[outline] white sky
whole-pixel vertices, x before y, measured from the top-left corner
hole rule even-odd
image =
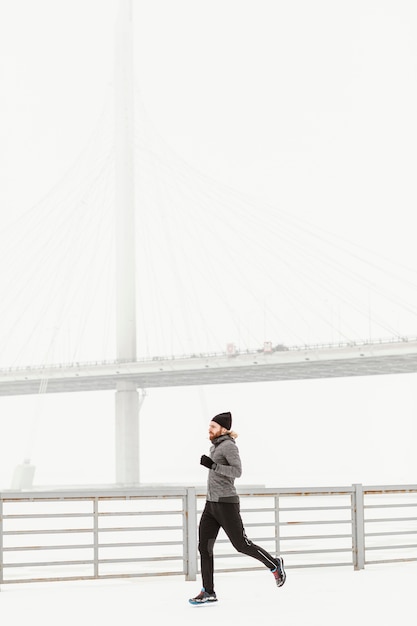
[[[414,186],[417,99],[415,31],[417,12],[414,2],[254,2],[134,1],[138,297],[138,356],[220,350],[233,341],[242,349],[260,347],[265,340],[295,344],[415,335],[417,278],[414,258],[413,217],[417,191]],[[0,210],[2,229],[0,285],[7,296],[2,305],[1,360],[4,365],[110,358],[114,357],[113,198],[111,151],[113,127],[113,47],[117,1],[53,2],[1,1],[1,9]]]
[[[264,339],[291,344],[416,334],[415,315],[417,309],[414,240],[417,82],[416,3],[362,0],[355,2],[314,1],[176,0],[135,1],[136,136],[139,262],[138,354],[147,355],[221,349],[231,340],[241,348],[261,346]],[[114,355],[112,246],[113,226],[110,148],[112,139],[113,36],[117,2],[108,0],[30,1],[0,1],[0,287],[2,291],[0,349],[1,365],[110,358]],[[142,414],[143,441],[163,435],[173,441],[188,428],[184,444],[205,446],[206,421],[211,414],[231,408],[249,465],[247,482],[414,482],[415,470],[412,442],[415,435],[415,376],[371,379],[149,392]],[[113,476],[113,394],[82,394],[76,397],[1,399],[1,416],[7,437],[1,436],[0,484],[8,484],[14,466],[28,449],[37,466],[37,483],[111,481]],[[172,480],[191,477],[192,454],[172,450],[166,454],[178,468]],[[168,479],[145,443],[143,457],[143,480]],[[253,423],[269,435],[267,456],[254,455]],[[284,455],[284,469],[273,475],[277,449]]]

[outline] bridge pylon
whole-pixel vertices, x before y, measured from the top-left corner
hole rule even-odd
[[[136,282],[135,259],[135,204],[134,181],[134,111],[133,32],[132,0],[120,0],[119,16],[116,26],[115,41],[115,211],[116,253],[116,346],[118,362],[136,361]],[[137,388],[133,382],[121,381],[117,383],[115,405],[115,434],[116,482],[120,485],[134,485],[140,483],[139,464],[139,417],[140,403]]]

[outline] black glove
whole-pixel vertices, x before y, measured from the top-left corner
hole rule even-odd
[[[202,455],[200,460],[200,464],[208,468],[209,469],[215,469],[216,465],[216,464],[211,458],[206,455]]]

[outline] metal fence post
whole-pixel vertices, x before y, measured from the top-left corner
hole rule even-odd
[[[186,496],[184,501],[185,511],[185,527],[186,539],[185,543],[186,555],[186,562],[185,573],[187,581],[195,581],[197,576],[197,503],[196,490],[193,486],[186,489]]]
[[[1,496],[0,499],[0,585],[3,583],[3,500]],[[0,587],[0,591],[1,591],[1,587]]]
[[[93,500],[93,542],[94,572],[94,578],[99,578],[99,535],[98,512],[98,499],[96,496]]]
[[[276,497],[275,495],[275,551],[276,555],[280,555],[281,550],[280,541],[280,499],[278,494]]]
[[[357,570],[364,569],[365,565],[365,539],[364,516],[364,503],[363,486],[360,484],[353,484],[354,491],[352,495],[353,499],[352,516],[353,514],[352,525],[353,551],[353,561],[354,569]]]

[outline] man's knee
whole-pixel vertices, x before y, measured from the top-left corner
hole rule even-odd
[[[202,556],[203,555],[211,557],[213,556],[214,545],[215,543],[215,538],[208,540],[204,542],[199,542],[198,546],[199,552]]]

